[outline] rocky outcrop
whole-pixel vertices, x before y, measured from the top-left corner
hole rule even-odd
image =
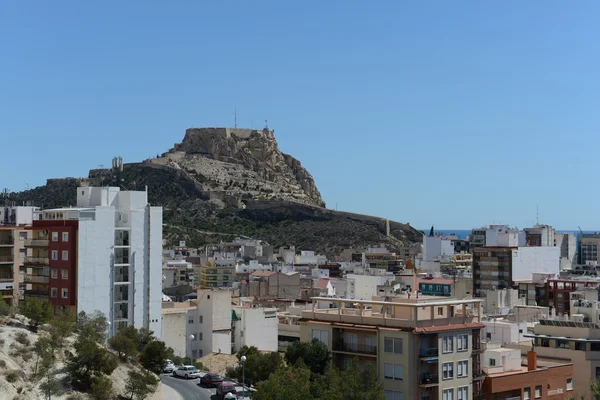
[[[150,160],[151,162],[168,164],[184,169],[208,179],[207,190],[228,191],[239,195],[248,194],[253,198],[259,198],[294,201],[324,207],[325,204],[311,174],[295,158],[280,151],[273,131],[226,128],[193,128],[187,130],[182,142],[177,144],[159,159]]]

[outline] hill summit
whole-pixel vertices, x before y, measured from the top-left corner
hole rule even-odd
[[[191,248],[239,236],[246,236],[264,240],[275,246],[295,245],[297,249],[314,250],[329,255],[335,255],[347,248],[362,249],[374,245],[385,245],[391,249],[399,249],[408,243],[422,241],[422,234],[407,223],[400,223],[377,217],[335,211],[327,209],[313,178],[297,159],[280,151],[273,131],[230,128],[192,128],[186,130],[183,140],[161,155],[136,163],[118,164],[110,169],[92,169],[87,178],[48,179],[47,185],[11,195],[10,199],[17,202],[28,201],[43,208],[76,205],[76,187],[88,185],[98,186],[105,185],[119,186],[124,190],[148,190],[149,202],[164,207],[164,236],[171,245],[185,239]]]

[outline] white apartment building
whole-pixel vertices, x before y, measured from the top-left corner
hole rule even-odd
[[[350,281],[351,289],[349,290],[350,294],[353,294],[352,298],[363,300],[370,300],[378,294],[377,287],[381,285],[385,285],[388,281],[390,277],[383,275],[364,275],[348,274],[346,278]]]
[[[162,260],[162,208],[149,206],[147,191],[122,191],[117,187],[78,187],[77,192],[77,207],[45,210],[41,212],[40,220],[77,220],[76,262],[76,303],[77,313],[82,312],[91,313],[97,310],[106,315],[110,324],[110,336],[114,335],[121,327],[130,326],[152,329],[157,338],[161,338]]]
[[[244,346],[253,346],[257,347],[259,351],[266,351],[273,352],[278,351],[278,327],[277,308],[251,307],[248,305],[238,306],[232,308],[236,316],[233,322],[233,330],[232,337],[234,345],[233,352],[237,352]]]
[[[489,319],[481,321],[485,326],[482,330],[482,336],[487,341],[498,343],[502,345],[507,344],[517,344],[529,340],[524,336],[527,334],[528,324],[525,322],[513,322],[503,319]]]
[[[526,235],[524,231],[521,231],[515,228],[511,228],[506,225],[490,225],[486,230],[485,246],[490,247],[517,247],[526,245]]]
[[[429,262],[434,261],[447,261],[454,253],[454,245],[452,240],[457,238],[456,237],[438,236],[428,237],[430,236],[423,236],[423,261]]]
[[[231,291],[226,289],[199,289],[197,297],[198,312],[196,320],[200,329],[198,337],[199,341],[197,349],[200,356],[212,353],[232,354],[232,336],[231,338],[232,318]]]

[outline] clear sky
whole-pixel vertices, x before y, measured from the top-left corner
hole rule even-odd
[[[0,3],[0,137],[2,145],[0,185],[15,191],[44,184],[49,177],[86,176],[88,169],[110,164],[113,156],[121,155],[125,162],[139,161],[167,150],[192,126],[232,126],[235,105],[238,112],[238,126],[262,128],[266,118],[283,151],[298,157],[312,174],[329,207],[386,217],[417,226],[462,229],[494,222],[522,226],[535,223],[537,204],[541,221],[562,229],[600,229],[597,201],[600,189],[597,183],[600,115],[600,23],[600,1],[333,1],[104,1],[7,1]]]

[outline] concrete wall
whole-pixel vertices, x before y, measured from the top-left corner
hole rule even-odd
[[[173,348],[175,356],[184,357],[188,356],[186,349],[187,342],[186,337],[188,320],[187,315],[187,311],[177,312],[179,313],[162,314],[162,341],[164,341],[167,347]]]
[[[218,290],[202,289],[198,291],[198,316],[202,316],[203,323],[199,325],[202,333],[203,339],[199,346],[204,356],[213,352],[218,353],[231,354],[231,291],[227,290]]]
[[[531,274],[535,272],[552,273],[559,274],[560,268],[560,248],[556,247],[520,247],[512,251],[512,280],[528,280],[532,278]]]
[[[527,323],[523,322],[517,323],[513,323],[505,321],[481,321],[486,327],[482,329],[482,337],[490,341],[502,344],[513,343],[517,343],[528,340],[524,335],[527,334]]]
[[[244,345],[257,347],[261,351],[269,351],[273,352],[278,350],[278,319],[276,316],[276,309],[258,308],[253,308],[235,307],[236,314],[241,318],[236,322],[235,333],[235,352],[239,351]]]
[[[377,286],[385,284],[388,279],[384,276],[358,275],[353,274],[349,274],[346,278],[354,280],[354,298],[358,299],[367,300],[371,300],[373,296],[377,296]]]

